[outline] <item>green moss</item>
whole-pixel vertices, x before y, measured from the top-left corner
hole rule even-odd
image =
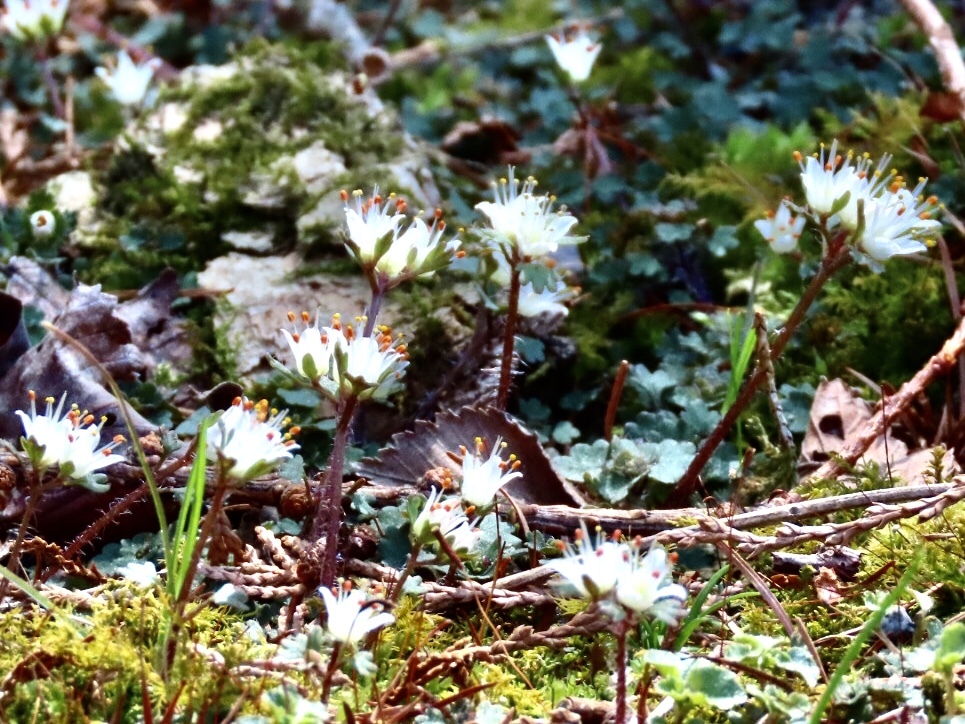
[[[166,677],[161,672],[162,637],[167,606],[159,589],[138,589],[126,583],[113,585],[93,602],[90,612],[73,611],[69,613],[90,623],[79,637],[63,620],[37,610],[19,610],[0,614],[0,635],[5,644],[0,653],[0,670],[10,673],[0,705],[0,717],[5,721],[27,721],[70,722],[96,719],[130,722],[142,720],[142,691],[147,693],[156,711],[176,697],[179,712],[222,711],[219,702],[231,702],[244,694],[240,682],[225,675],[224,670],[264,653],[251,639],[243,635],[243,622],[236,616],[219,608],[204,608],[182,632],[189,646],[181,646]],[[225,668],[212,665],[211,651],[224,658]]]
[[[374,113],[348,88],[348,76],[338,53],[322,42],[305,50],[256,40],[238,54],[231,71],[188,81],[163,93],[157,114],[132,130],[124,145],[97,178],[101,193],[96,226],[83,232],[85,258],[75,264],[82,278],[113,288],[134,288],[151,280],[167,265],[184,274],[202,269],[204,263],[229,249],[222,236],[229,231],[267,232],[274,238],[275,250],[291,249],[297,244],[315,249],[333,249],[335,225],[323,217],[314,222],[296,223],[324,199],[331,199],[343,187],[389,186],[401,193],[411,193],[385,171],[405,150],[402,132],[390,111]],[[322,180],[308,184],[299,178],[291,161],[297,153],[309,148],[323,148],[332,154],[333,168],[320,170]],[[186,120],[165,134],[153,125],[177,107]],[[195,133],[199,127],[218,130],[207,135]],[[196,182],[182,180],[191,174],[201,179]]]

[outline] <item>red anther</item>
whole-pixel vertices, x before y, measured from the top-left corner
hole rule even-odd
[[[302,311],[301,314],[301,318],[303,322],[308,323],[310,320],[310,316],[308,312],[306,311]]]
[[[244,399],[240,396],[238,396],[234,398],[232,402],[232,406],[237,406],[242,404]]]
[[[289,311],[288,310],[287,315],[289,322],[294,323],[296,316],[294,312],[293,311]]]
[[[443,216],[443,212],[441,208],[437,208],[434,210],[434,214],[435,218],[441,220]]]
[[[344,189],[340,191],[340,195],[343,201],[343,202],[347,202],[349,198],[349,193],[345,190]]]
[[[296,343],[300,341],[300,334],[296,332],[291,334],[292,338]]]
[[[799,163],[801,163],[803,159],[803,154],[799,151],[794,151],[792,155],[795,161]]]

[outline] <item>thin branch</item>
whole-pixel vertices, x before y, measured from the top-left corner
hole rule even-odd
[[[936,377],[947,374],[956,364],[959,357],[965,349],[965,317],[959,321],[955,331],[938,353],[931,357],[921,370],[910,380],[903,384],[899,390],[887,400],[880,415],[875,415],[839,454],[823,464],[809,479],[832,478],[843,470],[846,465],[853,465],[869,448],[874,440],[885,433],[894,418],[901,414],[927,387]]]
[[[962,58],[961,51],[955,39],[952,29],[931,0],[901,0],[902,4],[925,35],[935,55],[945,88],[956,98],[960,118],[965,122],[965,63]]]

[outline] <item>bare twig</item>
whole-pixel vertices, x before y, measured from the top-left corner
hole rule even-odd
[[[902,4],[926,36],[935,56],[945,87],[957,100],[960,119],[965,120],[965,64],[951,27],[944,19],[931,0],[901,0]]]
[[[880,415],[875,415],[841,452],[839,456],[834,457],[823,464],[809,479],[831,478],[843,470],[846,465],[853,465],[868,449],[876,438],[884,434],[893,419],[904,411],[925,389],[936,377],[946,374],[952,369],[965,348],[965,317],[959,321],[955,331],[938,353],[931,357],[921,370],[910,380],[903,384],[899,390],[887,400]]]

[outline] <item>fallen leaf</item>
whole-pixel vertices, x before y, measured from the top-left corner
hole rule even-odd
[[[582,506],[585,502],[575,488],[561,477],[544,451],[535,433],[527,430],[507,414],[491,407],[465,407],[456,412],[440,413],[435,422],[417,421],[413,430],[393,435],[389,447],[382,449],[377,458],[364,458],[354,471],[374,485],[391,486],[419,486],[428,473],[438,474],[438,468],[446,468],[454,474],[462,472],[457,463],[450,457],[450,453],[458,453],[461,446],[471,447],[476,437],[482,437],[492,445],[498,438],[507,443],[506,450],[516,455],[522,463],[522,476],[503,488],[513,498],[526,504]]]

